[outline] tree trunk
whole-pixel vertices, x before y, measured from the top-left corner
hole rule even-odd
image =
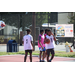
[[[36,35],[35,37],[36,33],[36,27],[35,29],[36,25],[36,16],[34,11],[32,14],[32,30],[33,42],[33,46],[35,51],[35,41]]]

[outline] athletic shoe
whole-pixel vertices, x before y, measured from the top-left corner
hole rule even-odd
[[[46,62],[48,61],[44,59],[45,63]]]
[[[45,62],[43,59],[41,62]]]
[[[51,62],[51,60],[47,61],[50,62]]]
[[[38,61],[41,62],[42,62],[42,60]]]

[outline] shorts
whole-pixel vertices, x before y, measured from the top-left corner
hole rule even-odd
[[[25,52],[33,53],[32,52],[32,50],[25,50]]]
[[[43,50],[40,46],[39,49],[41,51],[45,51],[45,49],[46,51],[45,46]]]
[[[55,54],[54,49],[47,49],[47,54],[50,55],[50,53],[53,54]]]

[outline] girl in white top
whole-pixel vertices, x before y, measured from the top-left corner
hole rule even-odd
[[[26,59],[29,51],[30,57],[30,62],[32,62],[32,55],[33,45],[32,41],[33,43],[33,37],[29,34],[31,33],[30,29],[25,30],[27,31],[27,36],[26,34],[23,38],[24,47],[25,53],[24,62],[26,62]]]
[[[51,62],[51,61],[54,57],[55,52],[54,51],[54,41],[56,41],[56,39],[51,31],[52,30],[48,30],[48,36],[47,34],[45,40],[48,39],[50,40],[50,43],[45,45],[45,46],[47,50],[47,62]],[[50,61],[49,59],[50,51],[52,55]]]
[[[33,37],[29,34],[27,36],[26,34],[23,38],[24,44],[24,50],[32,50],[33,46],[32,48],[32,43],[31,42],[33,41]]]

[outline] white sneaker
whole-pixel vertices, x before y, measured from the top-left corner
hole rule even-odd
[[[46,61],[48,60],[44,59],[45,62],[48,62]]]

